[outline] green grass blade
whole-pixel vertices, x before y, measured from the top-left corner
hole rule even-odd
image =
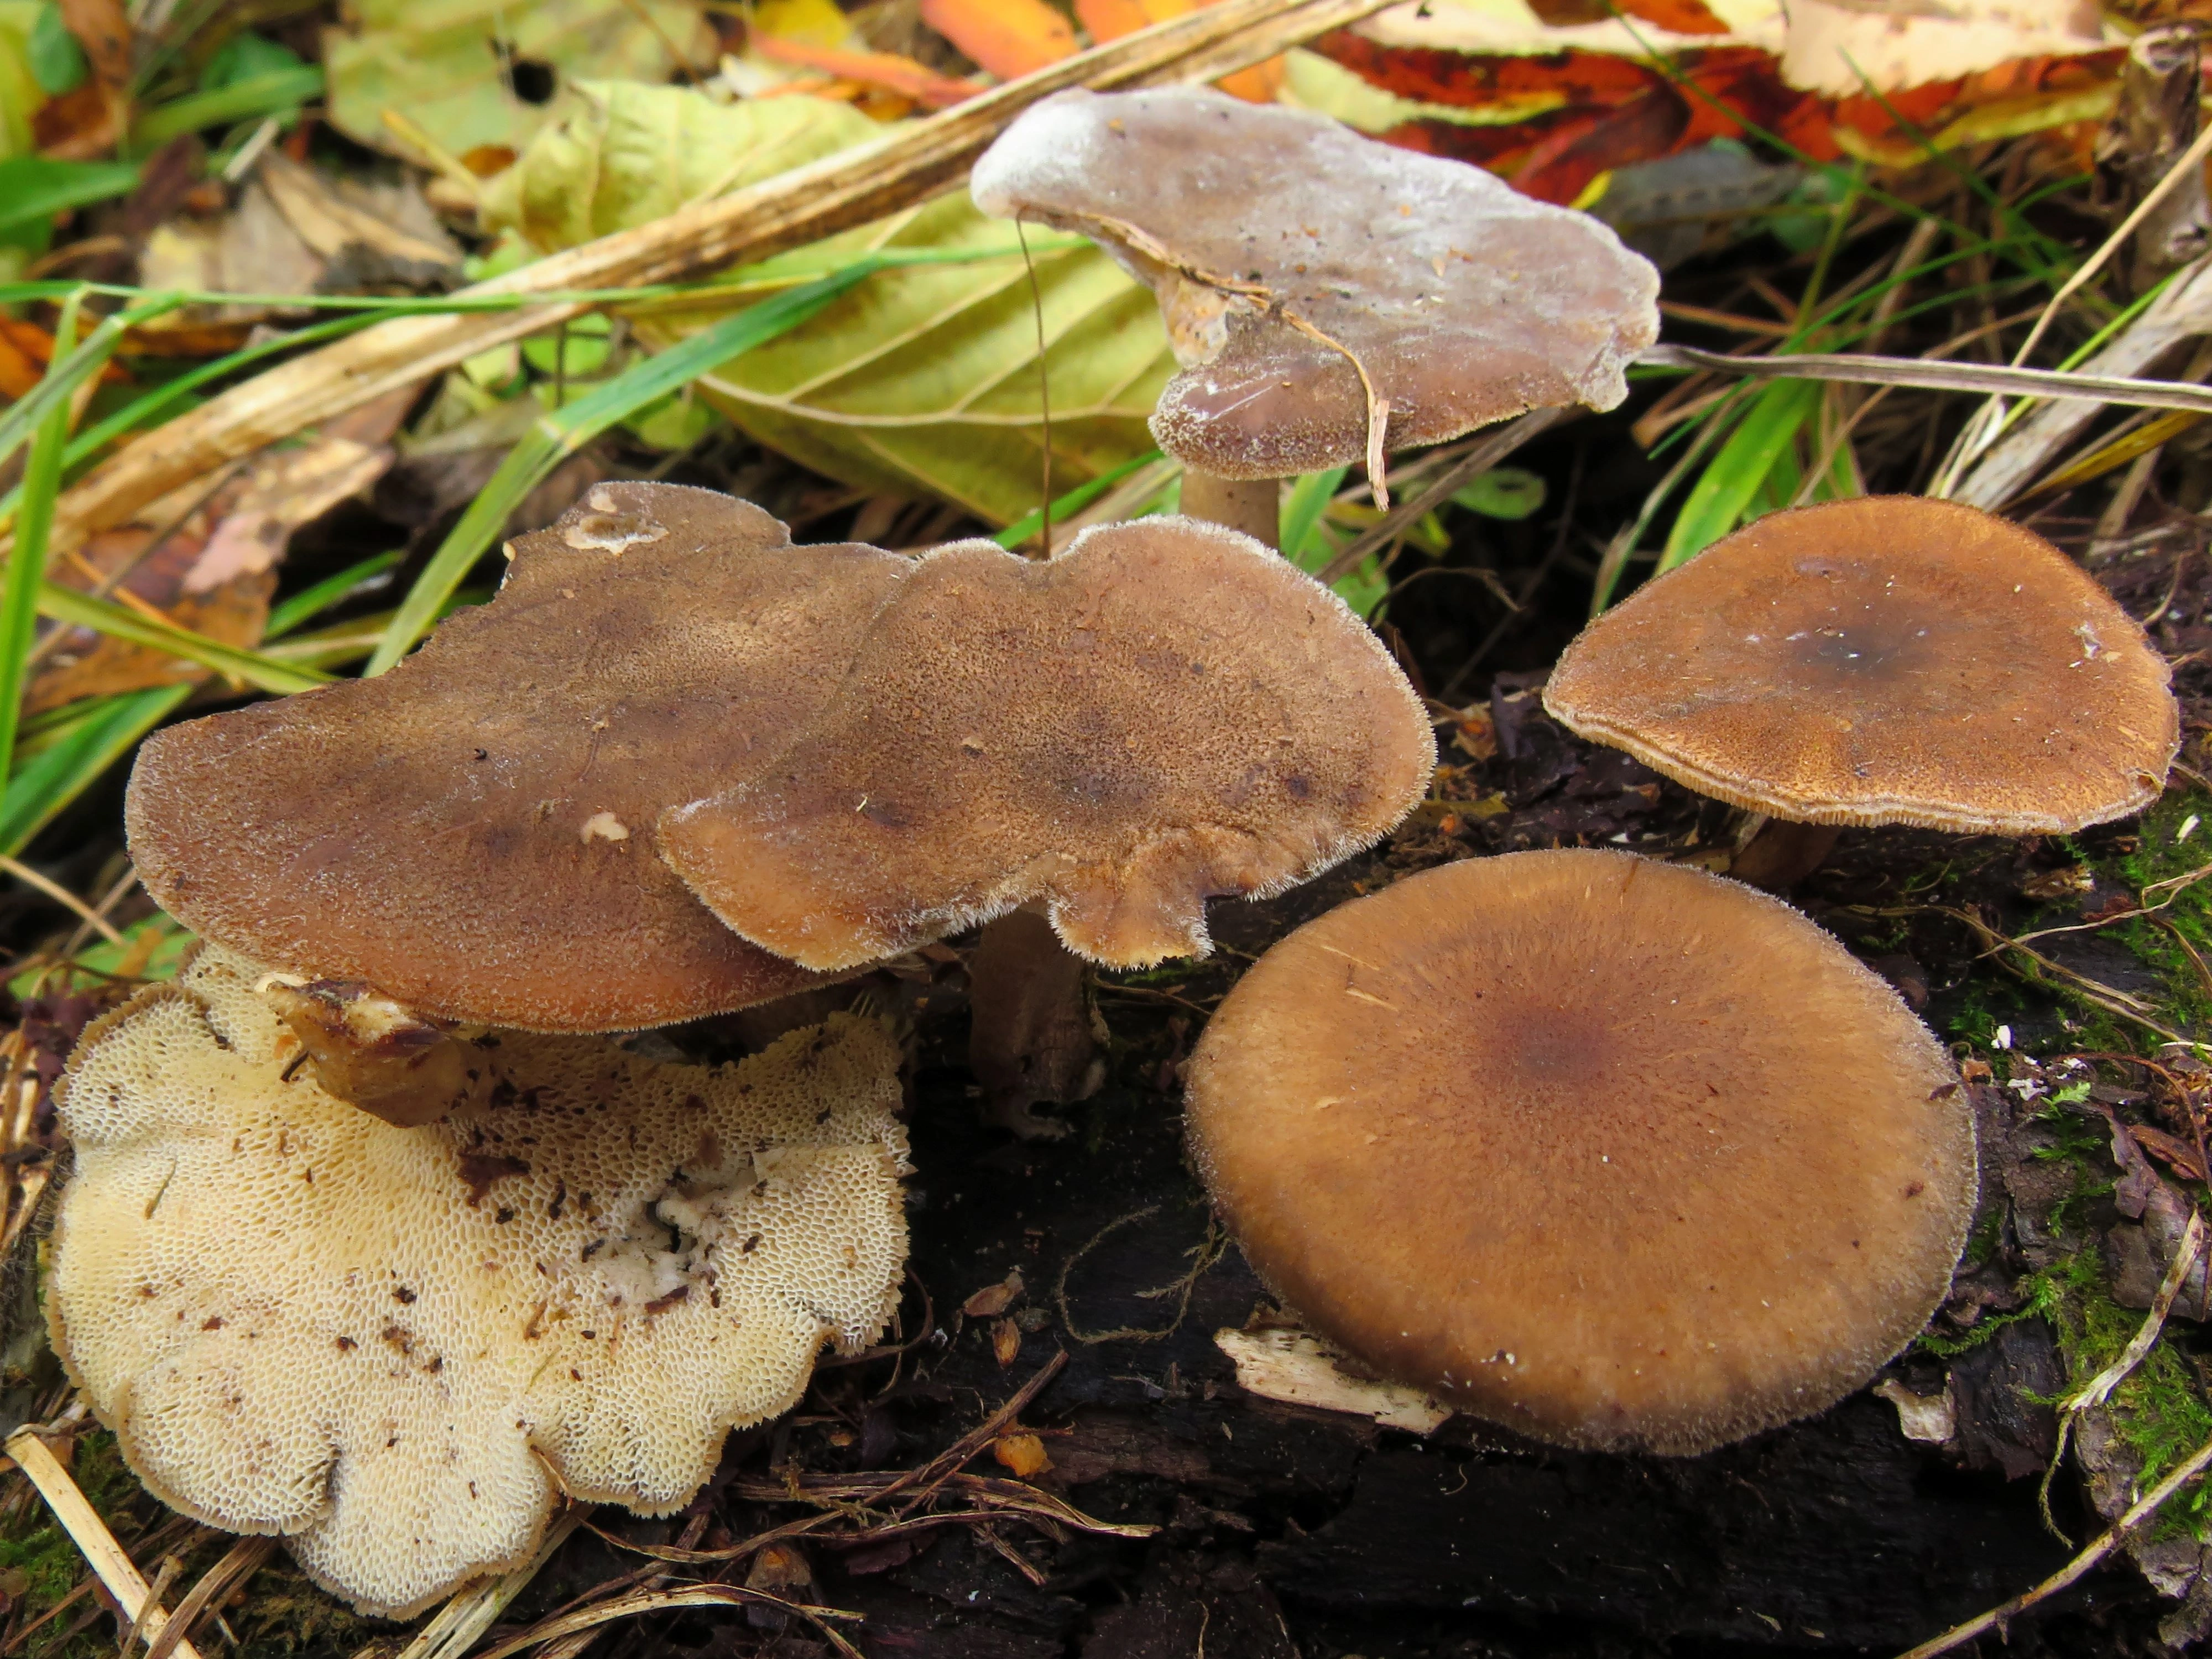
[[[1755,399],[1692,488],[1675,520],[1656,569],[1661,573],[1677,567],[1736,527],[1784,456],[1793,457],[1797,434],[1816,409],[1820,388],[1814,382],[1788,379],[1771,383]]]
[[[1161,452],[1155,449],[1119,465],[1056,498],[1052,504],[1052,516],[1056,525],[1102,495],[1117,482],[1161,459]],[[1012,550],[1022,544],[1042,528],[1043,512],[1036,509],[1013,521],[993,538],[1003,547]]]
[[[498,536],[517,505],[562,460],[613,425],[742,353],[796,328],[881,266],[870,258],[732,315],[680,343],[636,364],[581,398],[539,417],[471,503],[416,580],[364,672],[372,677],[392,666],[432,626],[447,599]]]
[[[55,729],[59,734],[20,763],[0,795],[0,854],[18,855],[33,837],[191,694],[191,686],[161,686],[88,700],[79,718]]]
[[[1302,568],[1309,568],[1306,556],[1327,545],[1327,557],[1333,557],[1335,549],[1323,542],[1310,548],[1326,509],[1348,474],[1349,467],[1339,467],[1297,477],[1282,507],[1279,522],[1279,544],[1285,555]]]
[[[334,671],[368,658],[383,638],[395,613],[386,610],[313,630],[294,634],[264,648],[263,654],[272,661],[305,670]],[[442,606],[436,621],[461,610],[488,601],[493,595],[490,590],[465,588],[456,592]]]
[[[46,568],[55,505],[59,491],[71,407],[66,398],[51,399],[34,431],[24,474],[21,520],[0,584],[0,757],[13,753],[36,623],[38,598]],[[53,362],[45,380],[57,380],[73,354],[80,300],[74,295],[62,307],[54,337]]]
[[[222,674],[273,693],[289,696],[327,682],[329,676],[283,662],[263,654],[221,643],[192,631],[154,620],[118,604],[48,581],[36,590],[36,611],[58,622],[91,628],[109,637],[195,662]],[[20,535],[16,544],[19,554],[25,541]]]
[[[263,635],[264,641],[277,640],[320,613],[352,595],[367,582],[398,564],[404,557],[403,551],[392,550],[366,559],[285,599],[271,610]]]
[[[137,185],[140,170],[131,163],[60,161],[27,154],[0,161],[0,234],[36,223],[63,210],[83,206],[126,194]]]
[[[131,148],[143,152],[155,149],[170,139],[210,126],[245,120],[290,110],[323,94],[324,72],[314,65],[266,71],[207,92],[190,94],[151,110],[131,126]]]

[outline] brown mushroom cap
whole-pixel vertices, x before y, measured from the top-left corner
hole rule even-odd
[[[1565,849],[1468,860],[1414,876],[1320,917],[1273,949],[1239,982],[1209,1024],[1189,1070],[1188,1119],[1201,1169],[1255,1270],[1310,1323],[1393,1378],[1534,1437],[1567,1445],[1691,1454],[1821,1409],[1858,1385],[1920,1329],[1947,1290],[1974,1204],[1973,1121],[1943,1052],[1891,989],[1827,934],[1775,899],[1702,872],[1612,852]]]
[[[1247,537],[1187,518],[1158,518],[1087,530],[1048,562],[1029,562],[983,541],[932,551],[872,626],[837,693],[782,755],[735,788],[663,817],[662,853],[727,924],[766,948],[812,968],[843,968],[901,951],[1039,898],[1069,948],[1111,966],[1139,965],[1208,948],[1203,902],[1212,895],[1269,893],[1307,878],[1382,836],[1420,799],[1433,768],[1433,742],[1424,708],[1377,639],[1336,596]]]
[[[1478,167],[1386,146],[1316,115],[1179,87],[1111,94],[1071,89],[1025,111],[975,163],[969,187],[983,212],[1036,219],[1092,237],[1156,291],[1183,371],[1164,391],[1151,422],[1161,447],[1191,466],[1229,478],[1273,478],[1357,462],[1367,457],[1369,404],[1354,356],[1389,410],[1385,448],[1436,442],[1529,409],[1578,402],[1608,410],[1626,398],[1625,364],[1657,336],[1657,273],[1595,218],[1524,198]]]
[[[1545,690],[1546,708],[1578,734],[1616,747],[1704,794],[1789,820],[1838,824],[1905,823],[1956,832],[2061,833],[2139,811],[2158,798],[2180,738],[2167,665],[2102,587],[2049,544],[2021,527],[1961,504],[1895,495],[1844,501],[1766,515],[1650,584],[1593,623],[1565,652]]]
[[[731,934],[653,853],[659,813],[774,754],[831,689],[870,617],[914,567],[907,557],[858,544],[793,548],[784,526],[757,507],[711,492],[659,483],[600,484],[553,527],[516,541],[508,578],[491,605],[450,618],[423,649],[388,673],[197,720],[160,734],[142,750],[125,808],[132,855],[155,899],[193,928],[266,963],[314,978],[360,980],[418,1010],[451,1018],[540,1030],[633,1030],[725,1011],[788,994],[812,977]]]

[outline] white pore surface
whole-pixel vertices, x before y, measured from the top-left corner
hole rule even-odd
[[[401,1617],[533,1551],[558,1493],[663,1514],[686,1503],[714,1469],[726,1431],[780,1413],[797,1401],[824,1341],[851,1350],[872,1340],[893,1311],[906,1251],[897,1048],[876,1022],[839,1015],[736,1066],[709,1068],[647,1061],[601,1038],[503,1035],[479,1051],[495,1079],[489,1102],[433,1126],[399,1128],[325,1095],[307,1065],[282,1076],[298,1044],[251,988],[262,970],[242,957],[209,946],[173,986],[154,987],[87,1033],[64,1084],[62,1111],[78,1161],[61,1206],[47,1309],[57,1351],[148,1488],[183,1511],[232,1531],[283,1534],[311,1577],[367,1612]]]

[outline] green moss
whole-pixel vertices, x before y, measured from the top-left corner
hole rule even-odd
[[[2212,964],[2212,877],[2147,891],[2159,884],[2185,877],[2212,860],[2212,797],[2193,791],[2166,797],[2140,822],[2133,851],[2091,863],[2158,908],[2156,914],[2121,923],[2116,936],[2160,978],[2162,1022],[2191,1033],[2212,1029],[2212,987],[2191,951]],[[2199,824],[2184,842],[2181,830],[2194,817]]]
[[[2185,1357],[2172,1340],[2161,1340],[2116,1389],[2109,1400],[2112,1420],[2122,1441],[2142,1463],[2138,1482],[2144,1489],[2212,1437],[2212,1413]],[[2093,1246],[2031,1276],[2027,1287],[2032,1304],[2048,1311],[2067,1364],[2069,1387],[2078,1387],[2112,1363],[2141,1328],[2143,1312],[2121,1307],[2112,1300],[2100,1250]],[[2212,1515],[2212,1497],[2199,1488],[2176,1498],[2161,1515],[2162,1527],[2184,1528],[2201,1538]]]

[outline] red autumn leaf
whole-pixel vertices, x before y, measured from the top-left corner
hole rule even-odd
[[[924,21],[981,67],[1004,79],[1016,78],[1074,54],[1078,48],[1073,28],[1066,18],[1040,0],[921,0],[921,12]]]
[[[1677,34],[1721,34],[1729,33],[1729,26],[1698,0],[1620,0],[1620,12]]]
[[[1547,54],[1474,56],[1442,49],[1388,46],[1347,31],[1325,35],[1316,45],[1325,54],[1378,87],[1409,100],[1456,106],[1480,107],[1532,94],[1558,94],[1571,105],[1614,106],[1638,95],[1664,77],[1640,64],[1619,56],[1571,49]]]
[[[1663,83],[1617,107],[1557,131],[1532,149],[1510,177],[1517,190],[1537,199],[1565,204],[1575,202],[1601,173],[1638,161],[1657,159],[1674,152],[1689,122],[1689,112],[1680,92]]]

